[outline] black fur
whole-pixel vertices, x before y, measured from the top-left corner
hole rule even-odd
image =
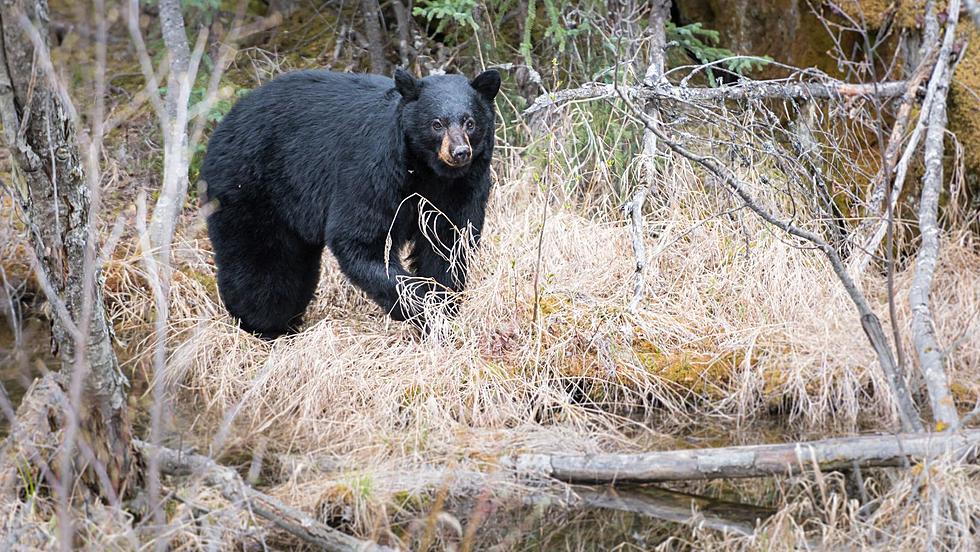
[[[201,174],[207,184],[207,199],[216,201],[216,209],[208,218],[208,228],[215,255],[220,296],[231,314],[240,319],[243,328],[269,338],[296,330],[317,286],[322,250],[329,247],[347,277],[396,320],[419,319],[420,313],[399,304],[395,278],[412,275],[432,278],[439,286],[418,288],[419,296],[442,287],[459,292],[465,284],[465,258],[455,279],[447,263],[418,232],[418,201],[406,198],[418,193],[450,218],[455,227],[473,226],[477,239],[484,223],[495,122],[493,102],[501,81],[496,71],[485,72],[471,82],[458,75],[431,76],[420,80],[399,69],[394,80],[382,76],[346,74],[314,70],[286,74],[254,90],[237,103],[212,134]],[[434,130],[434,118],[462,129],[472,117],[474,127],[466,132],[473,156],[465,167],[448,166],[438,155],[443,138]],[[443,243],[452,244],[455,238],[447,221],[440,219],[434,230]],[[397,256],[406,244],[409,249],[409,272]],[[392,242],[387,267],[384,254],[389,230]]]

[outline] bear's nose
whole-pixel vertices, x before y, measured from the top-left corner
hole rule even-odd
[[[452,152],[452,156],[455,163],[463,163],[468,161],[471,154],[471,150],[469,146],[465,145],[461,145],[454,148]]]

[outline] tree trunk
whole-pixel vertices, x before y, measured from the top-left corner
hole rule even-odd
[[[38,276],[52,305],[52,331],[64,374],[72,381],[81,383],[81,404],[72,405],[78,414],[77,427],[82,445],[91,448],[97,461],[103,464],[113,489],[105,489],[88,469],[84,476],[104,497],[119,493],[124,488],[131,468],[130,429],[127,412],[128,379],[121,371],[111,345],[110,329],[105,316],[99,266],[95,265],[94,239],[90,217],[90,193],[76,140],[73,107],[55,79],[48,48],[48,10],[46,0],[10,0],[0,3],[2,42],[0,66],[0,106],[5,142],[12,155],[12,177],[38,264]]]
[[[411,42],[411,31],[413,22],[407,5],[399,0],[393,0],[392,7],[396,17],[396,22],[398,27],[399,49],[400,63],[403,68],[410,70],[411,62],[413,55],[413,50]]]
[[[648,193],[652,190],[655,196],[662,196],[664,191],[654,188],[659,180],[656,162],[658,147],[657,135],[645,128],[642,143],[642,161],[644,182],[639,185],[629,205],[631,222],[632,244],[635,260],[635,267],[633,295],[628,306],[628,312],[636,312],[643,300],[645,284],[646,253],[644,243],[644,235],[643,210]],[[671,0],[654,0],[651,4],[649,27],[651,34],[648,63],[643,80],[643,86],[652,88],[657,86],[663,78],[665,67],[666,24],[670,14]],[[653,124],[659,124],[661,118],[659,109],[652,101],[644,107]]]
[[[188,75],[191,58],[183,17],[179,0],[160,0],[159,4],[162,35],[170,58],[170,67],[165,104],[167,120],[161,123],[165,134],[166,157],[176,157],[180,165],[166,163],[163,187],[153,213],[150,234],[153,245],[160,249],[162,255],[169,255],[170,239],[174,232],[176,220],[185,198],[188,184],[188,175],[179,168],[189,166],[188,139],[186,128],[187,120],[186,116],[187,106],[194,75]]]
[[[384,37],[381,26],[380,19],[380,9],[378,0],[361,0],[362,16],[364,18],[365,32],[368,43],[368,48],[371,59],[371,70],[373,73],[384,74],[388,74],[388,68],[384,53]]]

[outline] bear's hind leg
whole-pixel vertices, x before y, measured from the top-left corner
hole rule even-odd
[[[319,279],[322,247],[310,244],[293,231],[276,225],[264,217],[250,217],[232,209],[220,209],[209,217],[208,228],[215,253],[219,293],[229,313],[240,320],[242,328],[268,339],[295,332],[302,323],[302,316],[313,296]]]

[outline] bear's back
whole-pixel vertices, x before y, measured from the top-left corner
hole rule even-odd
[[[357,141],[359,126],[368,129],[384,119],[379,116],[397,104],[392,80],[379,75],[337,73],[326,70],[306,70],[284,74],[252,91],[237,102],[216,128],[209,142],[202,175],[208,182],[233,180],[243,165],[267,165],[279,155],[334,152]]]
[[[339,73],[323,70],[304,70],[285,74],[257,88],[238,101],[212,134],[200,174],[207,184],[209,199],[215,198],[222,204],[240,203],[259,208],[289,208],[279,215],[293,221],[302,221],[300,231],[312,239],[323,225],[334,188],[339,180],[351,180],[351,172],[376,163],[374,156],[390,149],[379,145],[395,141],[397,133],[397,108],[400,97],[394,89],[394,80],[379,75]]]

